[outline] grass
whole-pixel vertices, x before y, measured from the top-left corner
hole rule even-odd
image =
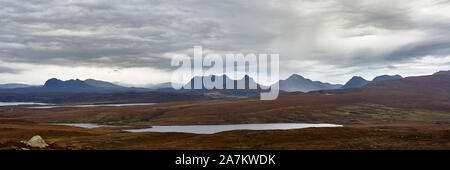
[[[186,149],[190,150],[207,149],[211,150],[220,149],[237,149],[241,150],[250,149],[285,149],[289,150],[308,149],[349,149],[353,150],[370,149],[450,149],[450,130],[444,128],[413,130],[407,130],[399,128],[399,126],[393,126],[389,128],[383,127],[348,127],[326,128],[313,128],[286,130],[269,130],[255,131],[243,130],[231,131],[205,135],[201,134],[175,133],[131,133],[108,129],[101,128],[89,129],[58,125],[49,125],[20,120],[10,119],[0,119],[0,149],[22,149],[19,141],[28,139],[35,135],[40,135],[49,143],[53,144],[52,149],[126,149],[148,149],[152,150],[159,149]],[[410,124],[408,127],[416,126]]]
[[[18,106],[0,107],[0,149],[16,149],[20,146],[17,141],[28,139],[35,135],[41,135],[48,141],[56,144],[59,148],[70,149],[449,149],[450,137],[449,131],[450,125],[450,105],[445,94],[427,94],[392,91],[386,92],[377,89],[369,91],[329,95],[294,93],[284,93],[277,100],[269,101],[262,101],[257,98],[233,99],[222,99],[191,101],[184,101],[143,106],[75,108],[31,109]],[[118,130],[101,128],[93,129],[87,129],[36,123],[34,122],[63,122],[96,123],[137,127],[145,127],[156,125],[234,124],[247,123],[284,123],[288,122],[309,123],[330,123],[346,125],[342,128],[314,128],[278,131],[233,131],[207,135],[201,135],[181,133],[124,133]]]
[[[450,116],[447,112],[427,110],[421,109],[412,109],[394,108],[379,104],[365,103],[362,104],[340,107],[331,113],[343,117],[342,122],[344,124],[371,124],[378,123],[376,124],[389,123],[414,122],[425,122],[430,123],[443,122],[450,123]]]
[[[30,109],[22,107],[0,107],[0,118],[15,118],[29,120],[37,122],[94,123],[113,125],[141,126],[164,125],[185,125],[208,124],[231,124],[254,123],[330,123],[348,125],[358,125],[413,122],[416,123],[431,123],[443,125],[450,125],[450,116],[449,111],[438,110],[434,110],[426,108],[400,107],[396,107],[378,103],[370,102],[358,102],[337,100],[323,101],[317,103],[313,100],[302,99],[298,100],[276,101],[265,102],[250,98],[248,99],[229,99],[189,102],[182,102],[168,103],[144,106],[104,107],[81,108]]]

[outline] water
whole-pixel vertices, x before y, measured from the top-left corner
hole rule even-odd
[[[26,102],[0,102],[0,106],[10,106],[25,105],[47,105],[46,103],[42,103]]]
[[[320,127],[340,127],[343,125],[327,124],[315,124],[293,123],[270,123],[268,124],[246,124],[224,125],[197,125],[175,126],[152,126],[152,128],[140,129],[124,130],[130,132],[181,132],[185,133],[206,134],[211,134],[225,131],[238,130],[278,130],[297,129],[301,128]]]
[[[108,125],[103,125],[92,123],[54,123],[54,125],[61,125],[72,126],[77,127],[88,128],[92,128],[107,127],[113,127]]]
[[[99,104],[81,105],[61,105],[43,106],[33,107],[29,107],[27,108],[38,109],[47,109],[51,108],[68,107],[87,108],[90,107],[111,107],[128,106],[133,106],[148,105],[152,105],[157,103],[126,103],[124,104]]]

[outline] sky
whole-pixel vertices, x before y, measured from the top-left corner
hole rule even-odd
[[[173,54],[188,53],[196,46],[202,46],[205,51],[221,53],[277,53],[280,57],[280,78],[284,79],[295,73],[311,79],[333,83],[344,83],[353,76],[361,76],[369,80],[378,75],[389,74],[399,74],[403,76],[427,75],[442,70],[450,70],[450,0],[253,0],[226,0],[220,1],[198,0],[45,0],[0,0],[0,83],[12,83],[43,84],[48,78],[71,79],[86,79],[91,78],[113,82],[125,85],[139,86],[170,81],[174,68],[169,65]]]

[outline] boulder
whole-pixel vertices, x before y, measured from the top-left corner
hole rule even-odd
[[[41,148],[45,148],[49,146],[44,140],[41,136],[38,135],[34,136],[28,141],[24,142],[24,143],[30,147]]]

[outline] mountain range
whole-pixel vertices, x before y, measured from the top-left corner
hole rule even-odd
[[[60,92],[83,93],[103,93],[124,92],[141,92],[150,91],[149,89],[143,88],[125,87],[114,84],[109,82],[96,80],[92,79],[83,80],[75,79],[64,81],[54,78],[47,80],[43,86],[33,86],[21,84],[12,84],[14,85],[9,84],[0,86],[0,92],[15,93],[39,93]]]
[[[33,86],[21,85],[17,88],[0,88],[0,101],[5,102],[35,102],[52,103],[95,102],[154,102],[159,103],[163,102],[189,100],[200,100],[222,98],[230,98],[256,96],[260,95],[261,89],[218,89],[214,90],[198,89],[193,90],[189,89],[176,90],[171,88],[153,90],[145,88],[137,88],[120,86],[113,83],[90,79],[84,80],[70,80],[64,81],[53,78],[47,81],[41,86]],[[430,95],[448,100],[449,91],[448,87],[442,88],[450,83],[450,71],[441,71],[429,76],[424,76],[401,78],[398,76],[379,76],[370,81],[365,80],[361,77],[352,79],[344,85],[348,89],[341,89],[339,85],[335,85],[309,80],[298,75],[294,75],[285,80],[279,81],[282,92],[302,90],[307,91],[313,90],[308,93],[330,94],[346,94],[356,92],[363,92],[372,94],[376,94],[380,93],[390,95],[395,93],[408,94],[409,92],[426,96]],[[226,76],[205,76],[212,79],[221,78],[226,81],[236,83],[242,81],[252,84],[256,82],[251,77],[247,76],[239,80],[232,80]],[[205,77],[194,77],[190,82],[201,79]],[[349,88],[355,84],[360,87]],[[368,83],[362,86],[360,82]]]
[[[50,91],[66,91],[87,92],[93,92],[97,91],[101,92],[114,91],[130,91],[139,90],[139,89],[120,86],[109,82],[101,81],[92,79],[88,79],[83,81],[78,79],[72,80],[63,81],[55,78],[53,78],[46,81],[42,88],[43,89]]]
[[[399,79],[403,78],[402,76],[398,75],[381,75],[383,76],[378,76],[376,77],[371,81],[366,80],[363,78],[359,76],[355,76],[350,79],[344,86],[340,87],[340,89],[358,88],[366,85],[372,83],[380,82],[382,81],[395,79]]]
[[[322,90],[339,89],[357,88],[372,83],[395,79],[400,79],[404,77],[397,75],[384,75],[375,77],[372,81],[365,80],[363,77],[355,76],[351,79],[344,85],[338,84],[332,84],[318,81],[314,81],[297,74],[293,74],[288,78],[284,80],[280,80],[277,82],[281,91],[290,92],[306,92]],[[210,79],[214,81],[217,78],[222,79],[223,85],[220,87],[225,88],[226,84],[233,83],[235,88],[238,83],[245,83],[245,89],[249,90],[249,87],[259,87],[263,86],[253,81],[255,80],[247,75],[242,78],[243,79],[235,80],[230,79],[227,75],[216,76],[205,76],[204,77],[198,76],[192,78],[188,84],[184,85],[184,87],[194,87],[194,82],[198,81],[198,82],[202,83],[201,90],[206,90],[202,80],[205,79]]]
[[[23,84],[4,84],[0,85],[0,92],[14,92],[18,93],[43,92],[72,92],[81,93],[86,92],[93,93],[130,92],[161,91],[167,92],[206,91],[211,91],[207,89],[203,83],[202,79],[210,79],[214,81],[216,78],[222,79],[222,88],[226,88],[226,84],[232,83],[234,88],[239,83],[245,83],[245,89],[232,89],[235,90],[251,90],[258,92],[263,85],[257,84],[253,78],[247,75],[238,80],[233,80],[225,75],[211,75],[209,76],[198,76],[194,77],[186,84],[182,87],[194,87],[194,82],[199,81],[201,84],[201,89],[195,89],[185,88],[178,90],[173,89],[170,82],[152,85],[151,88],[143,88],[127,87],[104,81],[90,79],[84,80],[75,79],[64,81],[54,78],[47,80],[43,86],[34,86]],[[332,84],[318,81],[314,81],[297,74],[293,74],[287,79],[278,81],[279,85],[281,91],[290,92],[306,92],[322,90],[358,88],[366,85],[383,81],[404,78],[399,75],[384,75],[375,77],[372,81],[366,80],[364,78],[357,76],[352,77],[345,85],[337,84]],[[445,75],[449,74],[449,71],[441,71],[434,74],[435,75]],[[255,89],[249,89],[249,87],[258,87]],[[217,91],[217,89],[211,89],[213,91]]]
[[[279,83],[280,90],[290,92],[294,92],[298,91],[305,92],[320,90],[331,89],[337,89],[341,87],[343,85],[338,84],[322,83],[324,82],[317,81],[313,81],[302,76],[295,74],[294,74],[285,80],[280,80]]]
[[[188,83],[183,86],[183,89],[189,90],[190,89],[195,89],[195,83],[200,82],[201,84],[201,89],[205,90],[206,89],[216,89],[216,88],[211,86],[207,88],[204,83],[203,81],[208,79],[212,81],[214,81],[218,79],[222,79],[222,83],[219,88],[220,89],[229,89],[228,86],[232,86],[234,88],[232,89],[237,89],[238,84],[242,84],[244,85],[244,89],[252,89],[251,87],[255,87],[254,89],[257,89],[261,86],[255,82],[254,79],[247,75],[246,75],[242,78],[237,80],[233,80],[227,76],[225,75],[219,75],[221,76],[215,75],[211,75],[209,76],[196,76],[189,81]]]
[[[213,81],[217,79],[222,79],[221,89],[226,89],[227,84],[231,84],[234,90],[261,90],[261,87],[265,86],[255,82],[253,78],[247,75],[238,80],[234,80],[225,75],[211,75],[209,76],[196,76],[192,78],[189,82],[183,85],[182,91],[204,91],[212,87],[206,88],[202,81],[205,79],[209,79]],[[318,90],[331,89],[338,89],[343,85],[337,84],[324,83],[319,81],[313,81],[296,74],[294,74],[285,80],[281,80],[278,82],[281,91],[292,92],[300,91],[302,92],[306,92]],[[173,91],[172,86],[171,88],[171,83],[160,83],[162,84],[151,85],[152,89],[155,89],[169,91]],[[194,82],[200,82],[201,84],[200,89],[194,89]],[[236,89],[238,83],[243,83],[246,87],[243,89]],[[248,87],[256,87],[256,89],[252,89]],[[155,88],[159,86],[161,88]],[[216,90],[214,87],[212,90]]]

